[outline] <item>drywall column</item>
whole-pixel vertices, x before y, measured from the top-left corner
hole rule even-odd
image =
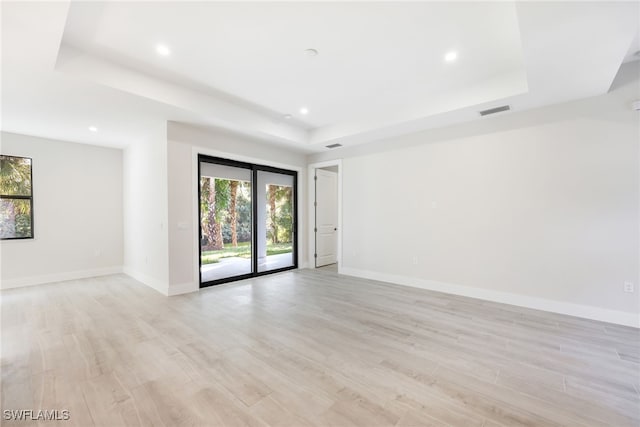
[[[164,294],[168,294],[169,272],[169,245],[167,225],[168,219],[168,187],[166,122],[161,122],[151,129],[147,138],[131,145],[124,150],[123,167],[124,264],[124,272],[138,280]]]

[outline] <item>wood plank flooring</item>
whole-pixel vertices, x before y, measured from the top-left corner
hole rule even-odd
[[[123,275],[2,291],[1,339],[2,409],[69,410],[70,421],[2,421],[2,425],[133,426],[471,426],[640,426],[640,332],[636,329],[343,276],[330,271],[300,270],[207,289],[193,294],[167,298]]]

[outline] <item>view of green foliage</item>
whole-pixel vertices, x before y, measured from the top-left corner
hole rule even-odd
[[[223,258],[236,257],[247,258],[247,259],[251,257],[251,242],[243,242],[238,244],[237,248],[229,247],[222,250],[208,251],[203,251],[201,259],[203,265],[208,264],[217,263]],[[282,243],[280,244],[271,244],[267,245],[267,255],[274,255],[292,252],[292,243]]]
[[[202,240],[201,244],[204,251],[223,251],[228,254],[241,253],[242,243],[248,243],[251,239],[252,226],[251,221],[251,183],[203,176],[200,181],[201,191],[200,206],[202,221]],[[268,185],[266,198],[267,218],[266,231],[268,240],[273,246],[283,243],[291,245],[293,234],[293,218],[292,187],[284,186]],[[236,196],[232,201],[232,194]],[[231,247],[232,251],[226,251]]]
[[[27,199],[17,199],[11,197],[13,196],[31,196],[32,190],[31,163],[31,159],[19,157],[1,155],[0,161],[0,238],[6,239],[17,238],[32,237],[31,210],[31,200]]]
[[[5,196],[30,196],[32,188],[31,177],[31,159],[27,158],[0,155],[0,195]]]
[[[236,224],[237,242],[251,242],[251,217],[252,213],[251,204],[251,191],[249,182],[239,182],[238,189],[236,196]],[[222,222],[222,231],[225,247],[232,242],[232,232],[231,209],[229,209],[227,220]]]
[[[200,208],[202,215],[202,234],[203,238],[201,244],[205,250],[220,250],[233,241],[231,222],[234,215],[231,209],[235,208],[236,242],[249,241],[251,238],[251,202],[250,197],[251,191],[249,182],[235,181],[202,176],[200,184],[201,188]],[[236,184],[236,198],[234,205],[231,200],[231,192],[232,184]]]
[[[286,186],[281,186],[269,185],[267,189],[267,237],[274,245],[283,242],[292,242],[292,237],[293,216],[292,207],[292,187]]]

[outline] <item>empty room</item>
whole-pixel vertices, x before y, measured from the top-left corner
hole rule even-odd
[[[383,427],[640,426],[640,3],[636,1],[513,2],[97,1],[1,1],[0,6],[0,322],[1,426],[138,426]]]

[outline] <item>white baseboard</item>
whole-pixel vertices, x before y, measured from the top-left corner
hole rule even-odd
[[[123,273],[146,285],[164,295],[169,296],[168,288],[168,284],[157,279],[140,272],[131,268],[127,266],[123,266]]]
[[[619,311],[596,307],[565,302],[523,295],[434,281],[403,276],[386,274],[373,271],[348,268],[339,268],[340,274],[424,289],[506,304],[578,317],[633,327],[640,328],[640,314]]]
[[[7,289],[51,283],[95,277],[121,273],[123,272],[123,266],[113,266],[111,267],[93,269],[72,271],[68,272],[56,273],[12,279],[2,279],[0,285],[0,289]]]
[[[175,285],[170,285],[168,291],[168,296],[172,296],[184,294],[199,291],[199,287],[198,283],[194,282],[188,282],[184,283]]]

